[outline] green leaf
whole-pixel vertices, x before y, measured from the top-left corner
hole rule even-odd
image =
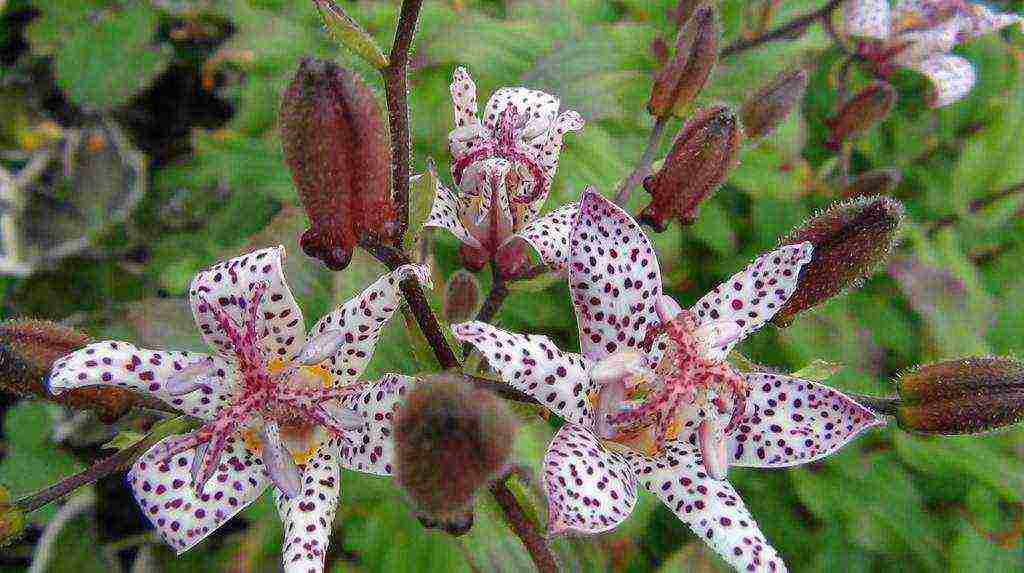
[[[101,447],[105,449],[123,450],[133,445],[144,438],[144,434],[130,430],[123,430]]]
[[[330,34],[344,46],[351,50],[370,64],[379,69],[385,68],[388,64],[388,60],[372,37],[333,0],[313,0],[325,26]]]
[[[820,359],[816,359],[809,364],[791,374],[791,376],[802,379],[818,382],[822,382],[830,378],[842,369],[842,365],[837,363],[830,362]]]
[[[403,240],[403,248],[409,253],[417,243],[423,231],[423,226],[432,208],[437,186],[440,182],[436,170],[435,164],[431,158],[427,158],[427,171],[415,176],[411,182],[409,193],[409,225],[408,230]]]

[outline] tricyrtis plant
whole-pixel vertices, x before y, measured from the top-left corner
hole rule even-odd
[[[120,451],[45,489],[14,501],[0,495],[0,536],[16,535],[32,512],[100,479],[124,471],[141,512],[175,552],[190,550],[270,489],[285,531],[281,558],[286,571],[326,571],[343,469],[395,479],[394,497],[411,506],[399,518],[456,536],[479,531],[484,516],[497,512],[539,571],[571,569],[590,555],[559,535],[598,535],[626,527],[647,490],[730,566],[741,571],[784,571],[786,558],[769,542],[730,480],[731,467],[783,468],[816,462],[815,469],[793,478],[804,485],[844,463],[825,459],[875,427],[932,435],[977,433],[1018,423],[1024,412],[1020,363],[1010,358],[978,357],[934,361],[897,377],[891,397],[856,394],[822,383],[840,367],[828,363],[784,374],[791,331],[748,344],[769,367],[740,356],[736,346],[769,324],[786,329],[804,317],[829,317],[820,308],[867,281],[895,249],[913,248],[942,261],[919,246],[963,214],[992,206],[977,200],[929,227],[908,224],[911,247],[898,246],[905,219],[917,200],[890,166],[872,164],[888,147],[871,139],[907,97],[894,68],[907,67],[933,80],[933,106],[958,105],[975,83],[974,67],[952,50],[956,45],[1021,20],[958,0],[898,2],[835,0],[771,28],[778,1],[749,10],[748,34],[728,44],[714,3],[681,2],[672,14],[678,25],[654,44],[660,62],[627,111],[650,129],[644,149],[608,198],[592,186],[568,191],[558,168],[564,144],[584,143],[602,121],[563,107],[570,94],[527,74],[521,86],[499,88],[479,110],[476,83],[462,64],[442,69],[452,104],[416,113],[453,116],[447,141],[415,143],[449,148],[449,167],[414,174],[409,98],[430,82],[409,82],[410,53],[423,0],[403,0],[389,52],[336,2],[312,2],[334,38],[364,62],[352,67],[295,53],[278,110],[284,165],[294,185],[294,224],[280,242],[301,246],[292,256],[335,273],[314,279],[288,270],[296,286],[357,284],[361,291],[308,328],[285,277],[284,247],[250,248],[217,264],[210,256],[184,293],[207,353],[143,348],[130,341],[102,340],[51,322],[15,320],[0,325],[0,373],[5,392],[53,399],[72,409],[89,409],[139,430],[116,438]],[[821,23],[835,65],[821,71],[802,61],[781,61],[764,85],[746,85],[736,102],[708,97],[736,55],[797,38]],[[792,137],[794,123],[807,122],[811,136],[772,173],[798,171],[807,184],[801,189],[739,189],[745,160],[774,156]],[[789,193],[820,209],[792,231],[764,232],[766,220],[790,215],[761,207],[767,193]],[[379,381],[362,379],[378,343],[402,345]],[[573,307],[575,331],[560,337],[538,317]],[[516,333],[497,325],[507,298],[518,291],[531,294],[514,316]],[[544,456],[515,441],[520,426],[545,435]],[[749,264],[715,260],[766,238]],[[685,306],[678,292],[697,283],[719,285]],[[877,359],[886,368],[902,354],[882,335]],[[728,235],[716,249],[689,248],[692,236]],[[875,454],[857,475],[889,475]],[[357,68],[381,73],[382,98]],[[477,536],[459,540],[471,567]],[[503,549],[491,558],[497,570],[512,560]],[[415,73],[442,66],[424,54]],[[834,335],[869,334],[842,322]],[[829,360],[834,348],[818,344],[812,351]],[[387,268],[367,278],[371,258]],[[652,241],[641,224],[663,234]],[[624,144],[615,160],[632,155]],[[536,490],[530,468],[540,468]]]

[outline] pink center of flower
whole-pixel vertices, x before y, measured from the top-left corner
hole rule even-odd
[[[479,147],[456,160],[453,166],[453,175],[456,185],[461,185],[466,168],[479,161],[494,157],[505,159],[517,166],[524,166],[533,178],[531,189],[524,191],[520,185],[513,185],[509,187],[512,192],[511,200],[518,203],[531,203],[542,196],[545,184],[543,171],[538,163],[527,153],[521,150],[519,144],[523,139],[527,118],[520,116],[514,104],[510,102],[502,113],[491,137],[485,139]],[[516,172],[514,168],[509,176]]]
[[[323,368],[284,364],[278,359],[271,359],[261,343],[268,332],[264,325],[259,306],[268,287],[265,283],[258,283],[248,299],[240,298],[237,305],[243,312],[241,325],[223,309],[204,299],[197,311],[212,313],[234,356],[240,378],[238,388],[228,405],[220,410],[213,419],[194,432],[170,443],[162,458],[164,463],[181,452],[197,448],[192,470],[196,491],[201,493],[203,485],[217,472],[228,438],[243,430],[261,437],[260,446],[271,477],[276,478],[269,458],[276,457],[266,450],[285,451],[280,441],[280,433],[311,435],[315,429],[322,427],[345,439],[343,419],[348,411],[340,411],[335,401],[359,389],[360,385],[333,388],[323,382],[317,371]],[[176,387],[181,395],[190,392],[203,385],[204,378],[214,367],[211,360],[205,359],[188,367],[167,383],[169,388]],[[277,430],[273,432],[264,431],[271,425]]]

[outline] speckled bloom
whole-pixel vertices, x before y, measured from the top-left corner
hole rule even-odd
[[[549,237],[569,237],[564,259],[577,318],[582,356],[561,351],[546,337],[511,333],[477,321],[454,326],[455,337],[474,345],[508,384],[532,396],[565,421],[545,453],[543,482],[549,498],[549,532],[597,533],[613,529],[630,514],[636,504],[638,483],[655,494],[733,567],[746,571],[781,571],[785,567],[726,478],[729,466],[782,467],[811,462],[833,453],[865,429],[883,423],[882,418],[831,387],[792,377],[762,372],[738,373],[723,360],[733,346],[770,319],[794,291],[801,267],[810,259],[810,243],[786,246],[764,255],[685,311],[663,294],[658,262],[651,244],[632,217],[592,190],[585,191],[569,231],[551,223]],[[551,251],[546,259],[554,265],[558,260]]]
[[[930,102],[933,107],[941,107],[955,102],[970,92],[976,80],[974,67],[967,59],[948,53],[957,45],[1022,21],[1020,16],[1013,14],[997,14],[982,5],[962,0],[900,0],[891,8],[888,0],[851,0],[843,4],[843,21],[846,34],[865,39],[858,47],[858,54],[875,64],[880,74],[887,75],[896,67],[904,67],[918,72],[928,77],[935,88]]]
[[[482,118],[478,117],[476,86],[466,70],[460,67],[456,69],[450,88],[454,111],[455,128],[449,135],[449,146],[453,159],[451,171],[458,193],[438,183],[433,207],[425,225],[448,229],[464,243],[471,259],[485,262],[509,237],[537,215],[550,192],[565,133],[582,129],[584,119],[575,111],[559,112],[560,99],[547,93],[520,87],[499,89],[488,99]]]
[[[387,275],[321,319],[307,338],[303,316],[282,274],[283,247],[259,250],[216,265],[198,274],[190,285],[189,298],[194,318],[213,354],[140,349],[127,342],[107,341],[93,344],[57,360],[48,384],[54,394],[85,386],[112,385],[148,394],[205,423],[190,434],[168,437],[151,448],[131,469],[126,478],[141,508],[167,543],[180,553],[194,546],[271,487],[285,530],[283,557],[286,572],[321,572],[339,495],[340,468],[390,476],[392,469],[391,425],[393,409],[413,379],[392,373],[375,382],[359,382],[384,325],[399,305],[398,282],[410,276],[429,286],[427,268],[408,264]]]

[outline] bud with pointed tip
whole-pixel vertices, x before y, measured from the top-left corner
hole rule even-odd
[[[928,364],[906,373],[897,382],[900,402],[896,410],[896,418],[901,428],[922,433],[953,435],[983,432],[1015,424],[1024,420],[1024,363],[1008,358],[990,357],[983,358],[974,357]]]
[[[286,161],[311,224],[301,237],[301,246],[306,254],[320,260],[333,271],[347,267],[358,240],[367,237],[386,239],[394,233],[397,225],[396,209],[391,196],[390,181],[390,151],[382,115],[373,93],[354,73],[331,62],[306,58],[300,64],[295,76],[283,96],[280,117],[282,144]]]
[[[513,418],[504,403],[485,390],[477,389],[454,374],[441,374],[424,380],[413,388],[397,413],[394,425],[395,451],[395,477],[398,484],[405,490],[425,524],[440,527],[453,534],[465,533],[472,522],[472,505],[477,493],[505,470],[509,461],[515,428]]]
[[[660,233],[666,229],[669,221],[674,218],[684,225],[692,224],[695,220],[700,203],[712,195],[726,179],[730,170],[735,166],[743,135],[736,114],[726,106],[716,106],[700,110],[683,125],[660,171],[644,180],[644,187],[652,195],[652,201],[641,213],[640,220]]]
[[[444,312],[445,320],[450,324],[455,324],[471,320],[479,307],[481,296],[481,288],[475,276],[471,273],[460,269],[453,274],[446,285],[444,296]]]
[[[865,172],[854,179],[841,193],[841,197],[849,199],[850,198],[865,197],[875,195],[888,195],[901,182],[901,172],[895,168],[884,168]]]
[[[877,82],[861,91],[842,105],[835,115],[825,120],[827,126],[829,130],[829,137],[825,145],[833,151],[838,151],[844,142],[856,139],[886,117],[895,105],[896,97],[895,89],[887,83]]]
[[[884,196],[873,196],[837,203],[810,219],[781,241],[781,246],[809,242],[814,245],[811,261],[802,267],[796,290],[772,319],[773,324],[782,327],[790,325],[795,315],[819,304],[853,286],[870,275],[877,266],[888,257],[896,242],[904,211],[903,205],[897,200]]]
[[[806,71],[802,69],[782,71],[772,81],[765,85],[746,101],[741,108],[739,113],[747,138],[758,139],[769,135],[785,120],[803,96],[808,84],[809,77]]]
[[[79,389],[54,397],[47,391],[46,382],[53,364],[56,360],[88,343],[89,336],[75,329],[46,320],[12,319],[0,323],[0,389],[22,396],[34,396],[57,401],[72,408],[94,410],[104,422],[115,422],[136,403],[137,399],[130,392],[116,388],[92,387]]]
[[[680,31],[677,38],[675,54],[656,76],[648,104],[648,110],[654,117],[664,117],[672,114],[681,115],[703,89],[718,59],[718,39],[719,33],[714,8],[707,3],[698,7]]]

